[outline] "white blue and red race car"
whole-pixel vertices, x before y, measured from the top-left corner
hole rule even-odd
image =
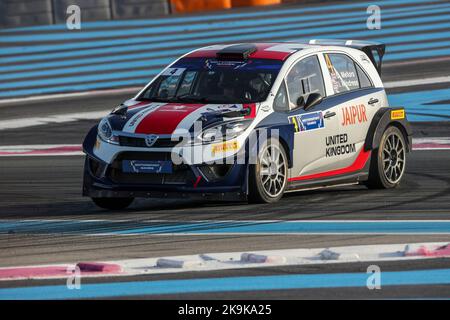
[[[86,155],[83,189],[83,195],[91,197],[99,207],[111,209],[125,208],[137,197],[198,197],[206,199],[246,199],[253,202],[273,202],[279,200],[286,191],[362,182],[371,188],[393,188],[399,184],[405,172],[406,155],[411,149],[411,130],[402,107],[390,107],[380,76],[381,62],[385,49],[384,44],[338,40],[313,40],[305,43],[257,43],[209,46],[190,52],[169,65],[134,97],[117,107],[88,133],[83,145]]]

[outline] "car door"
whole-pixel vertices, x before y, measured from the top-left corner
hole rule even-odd
[[[331,159],[326,156],[326,142],[329,137],[335,135],[339,129],[337,110],[334,105],[329,103],[326,99],[320,103],[306,110],[302,107],[298,106],[299,99],[306,101],[311,93],[319,93],[322,97],[326,97],[325,85],[322,73],[323,69],[320,64],[318,55],[311,55],[300,60],[293,65],[287,74],[285,80],[289,102],[289,110],[287,114],[289,122],[293,124],[295,129],[294,139],[293,166],[290,171],[290,181],[300,180],[312,178],[321,173],[332,170],[337,169],[336,165]]]
[[[329,102],[335,104],[335,108],[338,116],[338,128],[335,132],[340,135],[336,138],[327,138],[327,156],[331,159],[341,168],[347,168],[352,166],[361,155],[370,124],[375,114],[386,98],[386,96],[383,88],[374,88],[372,82],[369,77],[360,65],[348,55],[344,53],[332,52],[326,52],[322,54],[327,67],[327,73],[324,78],[330,81],[333,93],[328,98]]]

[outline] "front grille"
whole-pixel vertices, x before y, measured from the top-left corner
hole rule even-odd
[[[117,162],[123,160],[149,160],[164,161],[171,160],[171,153],[169,152],[150,152],[130,151],[126,151],[128,152],[123,152],[119,154],[116,158],[114,162]]]
[[[110,179],[115,183],[132,184],[188,184],[194,182],[194,175],[191,169],[186,165],[173,165],[173,174],[143,173],[126,173],[122,172],[122,160],[161,160],[166,161],[171,159],[171,153],[169,152],[164,153],[160,152],[124,152],[119,154],[110,167],[109,174]]]
[[[163,184],[163,174],[138,174],[124,173],[119,169],[112,169],[110,176],[111,180],[116,183],[133,184]]]
[[[119,142],[121,146],[139,147],[143,148],[147,148],[148,146],[146,145],[145,138],[138,137],[120,136],[119,137]],[[176,146],[181,140],[179,139],[172,140],[172,138],[158,138],[155,143],[150,147],[155,148],[171,148]]]
[[[205,176],[208,181],[216,181],[224,178],[228,173],[231,170],[232,166],[231,164],[215,164],[211,165],[203,165],[199,167],[200,170]]]
[[[100,178],[105,168],[105,165],[92,158],[87,159],[89,163],[89,167],[91,174],[97,178]]]

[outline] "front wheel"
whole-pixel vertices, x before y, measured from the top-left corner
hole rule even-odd
[[[99,207],[104,209],[113,210],[118,210],[127,208],[132,202],[133,202],[134,198],[91,198],[94,203]]]
[[[286,152],[278,140],[272,138],[268,140],[261,150],[258,156],[257,163],[249,167],[249,202],[254,203],[272,203],[277,201],[282,197],[287,184],[288,165]]]
[[[378,189],[388,189],[397,187],[400,183],[405,171],[406,165],[406,145],[404,137],[401,131],[397,127],[391,126],[386,129],[381,139],[379,148],[373,151],[370,168],[369,179],[366,184],[369,188]]]

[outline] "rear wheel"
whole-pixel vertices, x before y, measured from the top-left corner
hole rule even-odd
[[[249,202],[254,203],[270,203],[278,201],[283,195],[287,182],[288,165],[286,152],[281,144],[276,139],[271,139],[261,148],[256,165],[251,165],[249,169]]]
[[[99,207],[104,209],[113,210],[118,210],[127,208],[132,202],[133,202],[134,198],[92,198],[92,201]]]
[[[369,188],[382,189],[394,188],[399,185],[404,174],[406,165],[406,144],[402,132],[397,127],[391,126],[385,130],[380,142],[379,148],[374,150],[372,154],[371,165],[369,175],[369,180],[365,183]]]

